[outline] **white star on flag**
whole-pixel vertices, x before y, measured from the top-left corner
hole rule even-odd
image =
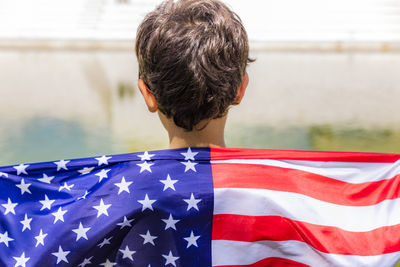
[[[57,165],[57,171],[60,171],[61,169],[68,170],[67,166],[66,168],[66,163],[67,165],[70,161],[61,160],[53,163]]]
[[[101,243],[96,246],[99,246],[101,248],[105,245],[111,244],[110,241],[112,238],[113,237],[108,237],[110,238],[104,238],[104,239]]]
[[[59,189],[60,193],[63,189],[65,189],[69,191],[71,191],[71,189],[74,185],[75,184],[69,185],[66,183],[68,182],[64,182],[64,185],[59,187]]]
[[[8,233],[6,230],[2,235],[0,232],[0,243],[4,243],[8,248],[8,242],[13,241],[14,239],[9,237],[8,234]]]
[[[110,208],[111,204],[104,204],[103,199],[101,199],[100,202],[100,204],[96,206],[93,206],[94,209],[98,210],[97,217],[97,218],[103,214],[107,216],[109,216],[108,213],[107,209]]]
[[[30,194],[32,194],[28,187],[32,184],[26,184],[24,180],[25,179],[21,179],[21,183],[15,186],[19,188],[20,188],[21,192],[21,196],[22,195],[26,192]]]
[[[87,167],[82,168],[84,169],[78,170],[79,173],[81,173],[81,175],[85,175],[90,173],[94,168],[95,167],[89,167],[91,168]]]
[[[90,231],[90,227],[84,228],[81,222],[80,221],[79,227],[76,229],[71,230],[77,234],[76,241],[77,241],[81,238],[83,238],[87,240],[88,240],[87,234],[86,234],[89,229]]]
[[[102,157],[95,158],[98,162],[98,166],[101,166],[103,164],[108,165],[108,163],[109,165],[108,160],[112,158],[110,155],[110,157],[106,157],[104,154]]]
[[[92,264],[91,261],[91,259],[94,257],[92,256],[89,258],[85,258],[83,262],[77,266],[82,267],[83,267],[87,265],[88,264]]]
[[[47,233],[45,234],[44,235],[41,228],[40,231],[39,235],[35,236],[36,241],[37,240],[36,244],[35,248],[36,247],[40,244],[44,246],[44,239],[47,235]]]
[[[193,193],[191,193],[191,195],[190,199],[184,199],[184,200],[188,205],[187,211],[188,211],[192,208],[193,208],[199,211],[199,209],[197,205],[201,200],[202,199],[195,199]]]
[[[2,206],[6,208],[5,213],[4,211],[4,215],[6,215],[10,212],[15,215],[15,209],[14,211],[15,207],[19,204],[17,203],[12,203],[9,197],[8,200],[7,204],[2,204]]]
[[[42,206],[40,210],[46,209],[46,208],[50,210],[51,210],[51,206],[55,200],[50,200],[46,194],[45,195],[45,199],[43,200],[38,201],[42,204]]]
[[[4,176],[5,177],[7,178],[8,176],[8,174],[3,172],[0,172],[0,177]]]
[[[168,174],[166,179],[164,180],[160,180],[160,182],[164,184],[164,188],[163,191],[168,190],[166,189],[170,188],[175,191],[176,191],[174,185],[174,184],[179,181],[177,180],[171,180],[171,178],[169,174]]]
[[[188,147],[188,151],[185,153],[181,153],[181,155],[185,156],[185,159],[183,160],[193,160],[194,162],[195,158],[194,157],[199,153],[197,152],[192,152],[190,147],[189,149]]]
[[[201,238],[199,237],[201,236],[194,236],[194,234],[192,230],[191,233],[189,237],[183,238],[188,242],[187,247],[188,248],[192,245],[196,246],[197,247],[198,247],[197,243],[197,239]]]
[[[112,262],[108,259],[107,258],[106,262],[105,262],[99,265],[102,265],[106,267],[111,267],[117,264],[113,262]]]
[[[38,181],[49,184],[51,183],[52,179],[54,179],[54,176],[49,176],[51,177],[47,176],[44,172],[43,174],[43,178],[39,178]]]
[[[95,175],[99,177],[99,182],[98,180],[99,184],[104,178],[108,178],[108,174],[107,173],[112,169],[102,169],[101,171],[95,174]]]
[[[63,261],[67,263],[68,263],[68,261],[66,257],[70,252],[71,251],[63,251],[62,247],[60,245],[59,248],[58,252],[55,252],[51,254],[57,257],[57,261],[56,265],[57,264],[61,261]]]
[[[125,227],[132,227],[131,222],[135,220],[134,219],[128,220],[126,216],[124,216],[124,221],[120,223],[117,223],[118,227],[119,225],[121,230],[122,229]]]
[[[22,232],[24,232],[25,229],[27,229],[31,230],[31,228],[30,224],[32,220],[32,218],[28,218],[27,214],[25,212],[25,215],[24,220],[20,221],[20,222],[23,226]]]
[[[194,162],[189,161],[187,162],[181,162],[184,166],[185,164],[185,172],[189,171],[190,170],[195,171],[193,172],[197,172],[196,167],[195,169],[195,165],[199,164],[198,163],[194,163]]]
[[[125,181],[125,177],[122,177],[121,182],[119,183],[115,183],[116,186],[119,187],[118,195],[123,192],[125,191],[126,192],[130,193],[129,188],[129,186],[133,183],[131,182],[127,182]]]
[[[69,210],[62,210],[62,206],[61,208],[60,206],[57,212],[53,212],[52,215],[56,217],[55,218],[53,223],[54,225],[57,221],[61,220],[60,221],[64,222],[64,216],[63,218],[64,214]]]
[[[145,151],[144,154],[140,155],[136,155],[141,158],[141,161],[151,160],[151,156],[152,157],[156,154],[149,154],[148,151]]]
[[[20,266],[24,267],[26,266],[26,262],[31,258],[29,257],[25,257],[25,252],[23,252],[20,257],[13,257],[16,261],[15,265],[13,266],[16,267]]]
[[[21,164],[17,166],[12,167],[17,170],[17,175],[20,175],[22,173],[27,175],[28,174],[26,170],[26,168],[30,165]]]
[[[170,228],[174,229],[175,230],[176,230],[176,226],[175,224],[181,220],[174,220],[172,216],[172,214],[170,214],[168,219],[162,219],[163,222],[166,223],[165,230],[169,229]]]
[[[143,205],[142,207],[142,211],[147,210],[145,209],[149,209],[153,211],[153,209],[152,204],[157,201],[155,200],[150,200],[147,194],[146,193],[144,200],[139,200],[137,201]]]
[[[149,164],[146,160],[144,163],[138,164],[137,165],[141,167],[140,173],[141,173],[146,170],[147,171],[151,173],[152,172],[150,167],[154,165],[154,163]]]
[[[83,199],[87,199],[86,198],[89,193],[88,191],[85,191],[84,195],[80,197],[77,198],[77,200]]]
[[[122,259],[123,257],[123,259],[128,258],[133,261],[133,257],[131,256],[137,251],[131,251],[127,245],[126,248],[124,250],[120,249],[118,250],[122,253],[123,253]]]
[[[151,243],[154,247],[155,246],[154,239],[158,238],[156,237],[158,236],[152,236],[149,231],[148,229],[146,234],[140,234],[141,237],[144,238],[143,245],[147,243]]]
[[[172,253],[172,251],[170,251],[168,255],[162,255],[166,260],[165,266],[169,264],[172,264],[173,266],[177,266],[176,265],[175,261],[179,259],[179,257],[174,257]]]

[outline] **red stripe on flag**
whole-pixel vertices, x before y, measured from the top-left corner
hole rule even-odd
[[[298,267],[309,267],[309,265],[308,265],[291,260],[287,259],[272,257],[271,258],[267,258],[252,264],[248,265],[229,265],[219,266],[222,267],[240,267],[244,266],[255,267],[289,267],[293,266]]]
[[[400,154],[370,153],[348,152],[334,152],[312,151],[281,150],[253,149],[241,149],[219,148],[211,148],[211,159],[214,160],[241,159],[270,159],[293,160],[322,161],[352,162],[388,163],[393,163],[400,159]]]
[[[352,184],[330,178],[316,174],[294,169],[287,169],[278,167],[263,165],[234,164],[224,163],[212,164],[214,188],[249,188],[264,189],[296,193],[306,195],[323,201],[341,205],[354,206],[366,206],[373,205],[388,199],[393,199],[400,198],[400,182],[400,174],[391,179],[384,180],[359,184]]]
[[[279,241],[294,240],[304,242],[321,252],[346,255],[351,255],[370,256],[400,251],[400,244],[398,241],[398,234],[400,231],[400,225],[379,228],[368,232],[354,232],[346,231],[336,227],[318,225],[292,220],[278,216],[254,216],[232,215],[223,214],[221,215],[214,215],[212,237],[213,240],[228,240],[250,242],[265,240]]]

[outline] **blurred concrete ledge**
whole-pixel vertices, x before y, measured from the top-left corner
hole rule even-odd
[[[134,41],[104,41],[82,40],[0,40],[0,49],[7,50],[62,50],[75,51],[73,50],[82,51],[92,51],[101,50],[110,51],[117,50],[125,51],[134,49]]]
[[[400,52],[400,42],[347,42],[339,41],[337,42],[274,42],[262,43],[252,42],[250,45],[251,49],[256,51],[287,52]]]
[[[291,52],[360,52],[400,52],[400,42],[347,42],[339,41],[337,42],[251,42],[250,47],[252,51]],[[124,41],[69,40],[4,40],[0,40],[0,49],[5,50],[47,50],[90,51],[102,50],[107,51],[128,51],[134,49],[134,40]]]

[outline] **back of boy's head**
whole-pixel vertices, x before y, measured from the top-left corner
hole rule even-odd
[[[176,125],[190,131],[201,121],[223,117],[226,113],[230,105],[235,103],[238,91],[246,71],[247,64],[251,61],[248,57],[249,49],[247,35],[239,17],[224,4],[217,0],[167,0],[146,16],[138,29],[136,40],[136,53],[139,64],[139,78],[143,79],[149,90],[155,97],[160,111],[169,118],[172,118]]]

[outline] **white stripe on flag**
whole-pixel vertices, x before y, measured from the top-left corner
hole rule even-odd
[[[224,163],[245,164],[250,164],[265,165],[300,170],[328,177],[333,179],[356,184],[383,180],[392,178],[396,175],[400,174],[400,160],[394,163],[382,163],[348,162],[333,162],[311,161],[281,160],[255,159],[234,159],[230,160],[225,160],[211,161],[212,164]]]
[[[249,265],[270,257],[275,257],[288,259],[312,266],[324,267],[325,266],[346,266],[351,267],[355,266],[359,267],[364,266],[394,266],[400,259],[400,252],[396,252],[392,253],[374,256],[341,255],[318,252],[303,242],[290,240],[291,241],[268,241],[246,242],[219,240],[212,240],[212,266],[247,265]]]
[[[214,189],[214,214],[234,214],[252,216],[282,216],[290,219],[319,225],[334,226],[348,231],[359,232],[368,231],[385,226],[391,226],[400,224],[400,199],[386,200],[375,205],[367,206],[344,206],[321,201],[301,194],[294,193],[260,189],[251,189],[223,188],[221,189]]]

